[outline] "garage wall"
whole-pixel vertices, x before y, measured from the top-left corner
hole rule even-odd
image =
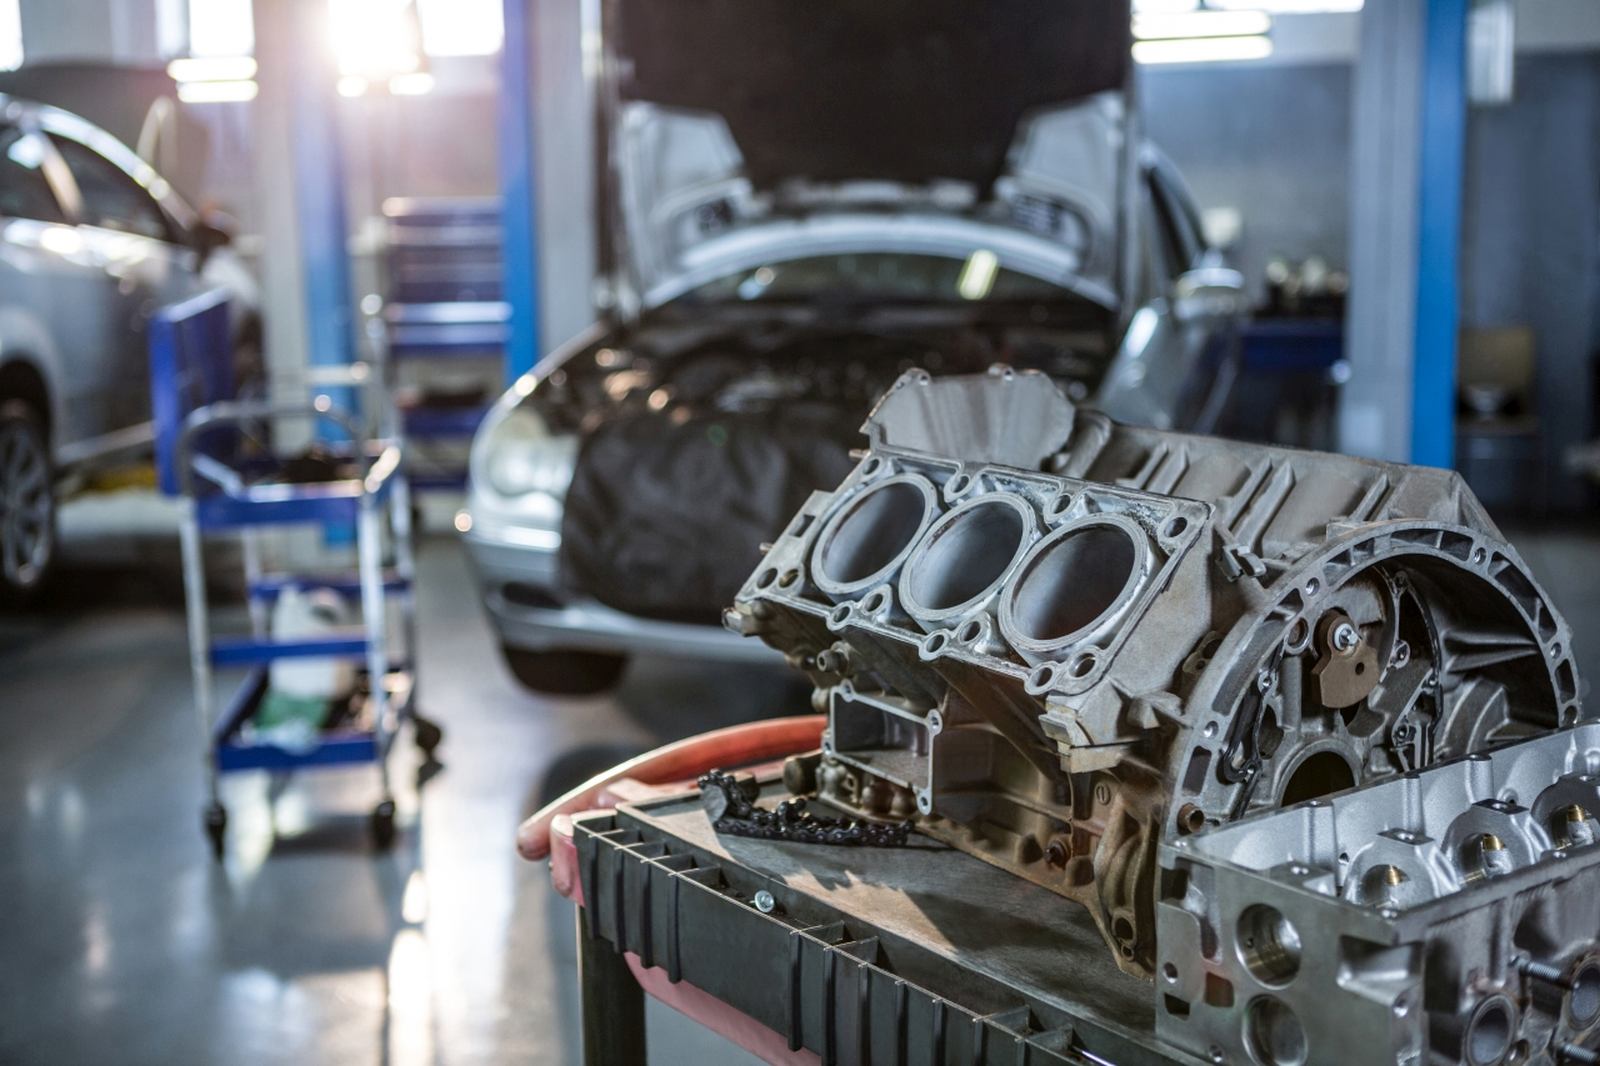
[[[1599,433],[1595,359],[1600,347],[1600,53],[1523,57],[1517,62],[1515,101],[1507,106],[1475,109],[1469,125],[1463,252],[1462,319],[1467,327],[1531,324],[1537,337],[1538,404],[1548,447],[1550,503],[1557,508],[1576,506],[1586,499],[1585,487],[1562,471],[1561,448]]]

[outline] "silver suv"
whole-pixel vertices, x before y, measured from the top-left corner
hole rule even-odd
[[[515,384],[483,421],[474,444],[468,507],[460,520],[509,668],[537,691],[592,692],[615,682],[628,652],[733,657],[771,654],[720,629],[719,614],[810,492],[842,481],[870,403],[912,365],[936,374],[977,372],[996,362],[1046,372],[1070,393],[1123,421],[1166,428],[1209,429],[1228,396],[1242,281],[1208,246],[1178,174],[1140,135],[1128,98],[1130,14],[1127,1],[1067,4],[1041,0],[991,0],[978,20],[966,0],[880,0],[825,19],[787,0],[612,0],[601,7],[601,321]]]
[[[229,291],[238,339],[249,344],[259,331],[257,290],[241,260],[224,249],[228,235],[181,200],[161,176],[107,132],[70,113],[0,95],[0,599],[20,600],[40,588],[55,554],[55,501],[60,475],[93,462],[148,446],[151,437],[146,322],[159,307],[215,287]]]

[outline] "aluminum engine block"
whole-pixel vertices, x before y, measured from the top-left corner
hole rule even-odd
[[[1149,975],[1156,967],[1156,880],[1160,845],[1231,821],[1570,726],[1580,719],[1579,684],[1566,625],[1460,478],[1451,472],[1121,426],[1071,404],[1045,376],[997,367],[984,376],[934,379],[918,370],[901,377],[865,424],[870,448],[837,491],[815,494],[765,556],[725,618],[729,628],[763,637],[809,674],[830,721],[821,755],[794,765],[794,785],[864,818],[915,818],[919,830],[1086,905],[1124,970]]]

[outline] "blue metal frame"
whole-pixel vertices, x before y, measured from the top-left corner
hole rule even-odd
[[[1412,393],[1411,461],[1429,466],[1452,467],[1455,447],[1456,368],[1459,321],[1459,283],[1458,274],[1467,107],[1466,44],[1469,0],[1427,0],[1423,77],[1415,335]]]
[[[215,289],[160,310],[150,318],[147,335],[155,462],[158,486],[168,496],[177,496],[181,489],[177,458],[184,421],[195,409],[232,397],[234,389],[229,313],[226,292]],[[226,444],[215,430],[212,439],[197,443],[208,450]]]
[[[506,346],[505,374],[508,385],[532,369],[541,355],[541,318],[538,243],[535,125],[533,107],[532,0],[504,0],[504,35],[500,87],[499,126],[499,159],[504,235],[502,251],[504,276],[503,297],[510,309],[509,335]]]

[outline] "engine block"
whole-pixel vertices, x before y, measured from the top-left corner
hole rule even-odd
[[[1123,970],[1155,973],[1158,858],[1162,845],[1230,822],[1552,732],[1580,721],[1579,683],[1566,624],[1459,477],[1445,471],[1129,427],[1072,405],[1046,376],[998,367],[983,375],[937,379],[912,370],[884,396],[864,427],[870,447],[836,491],[815,494],[767,552],[724,619],[731,629],[766,639],[809,675],[829,722],[821,752],[791,766],[793,785],[861,818],[899,821],[1087,906]]]

